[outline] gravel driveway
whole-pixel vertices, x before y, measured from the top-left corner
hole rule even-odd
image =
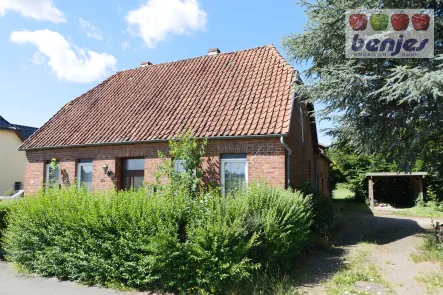
[[[306,268],[306,278],[300,281],[306,294],[315,295],[325,295],[324,285],[343,264],[344,257],[357,249],[360,242],[367,242],[374,243],[369,254],[369,262],[376,266],[384,280],[389,282],[394,294],[401,295],[420,295],[427,294],[426,288],[415,279],[419,276],[442,271],[438,264],[428,262],[414,263],[411,259],[411,254],[417,251],[417,247],[422,244],[424,232],[432,228],[430,218],[409,217],[394,215],[385,210],[381,211],[374,210],[373,214],[351,213],[335,238],[335,243],[341,252],[333,254],[321,252],[310,260],[305,262]],[[443,294],[443,290],[436,290],[437,294]]]

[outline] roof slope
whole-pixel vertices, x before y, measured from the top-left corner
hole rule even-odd
[[[38,128],[26,126],[14,124],[10,124],[15,127],[20,134],[23,139],[24,140],[28,139],[30,136],[38,130]]]
[[[7,120],[0,116],[0,129],[5,129],[13,131],[15,131],[19,136],[23,140],[25,140],[31,136],[38,128],[31,127],[27,126],[12,124],[7,121]]]
[[[10,129],[11,127],[11,125],[7,120],[0,116],[0,129]]]
[[[205,137],[284,134],[288,131],[292,101],[291,96],[292,83],[296,78],[296,72],[281,56],[273,45],[263,47],[154,65],[118,72],[96,87],[67,104],[41,128],[22,145],[22,149],[113,143],[119,143],[170,139],[187,130],[192,130],[195,137]]]

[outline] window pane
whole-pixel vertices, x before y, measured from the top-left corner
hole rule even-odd
[[[125,190],[129,190],[131,187],[130,177],[125,177],[123,178],[123,182],[122,189]]]
[[[51,167],[51,161],[47,161],[46,166],[46,184],[49,186],[51,186],[55,184],[58,184],[59,180],[59,164],[57,161],[57,167],[55,167],[55,169]]]
[[[123,169],[126,170],[144,170],[144,159],[125,159],[123,162]]]
[[[59,167],[57,167],[59,166],[55,167],[55,169],[51,167],[49,169],[49,179],[55,183],[58,183],[59,177]]]
[[[225,193],[231,193],[237,190],[245,188],[246,180],[246,162],[233,162],[225,161],[223,169],[224,177],[224,185]]]
[[[143,187],[143,185],[144,177],[142,176],[134,176],[133,181],[134,190],[135,189],[139,189],[137,188]]]
[[[80,165],[80,184],[85,186],[85,188],[89,191],[93,190],[92,189],[92,164],[88,165]]]
[[[174,164],[175,166],[175,170],[180,173],[186,171],[184,166],[185,162],[186,161],[180,160],[176,160]]]

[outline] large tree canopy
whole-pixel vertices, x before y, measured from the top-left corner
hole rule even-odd
[[[378,1],[372,0],[319,0],[315,2],[302,0],[300,4],[304,6],[309,20],[304,33],[287,36],[284,40],[284,45],[290,57],[297,63],[309,62],[311,66],[306,72],[306,82],[296,88],[302,100],[325,103],[326,107],[319,115],[324,118],[331,118],[331,114],[338,114],[334,119],[338,124],[338,128],[329,132],[361,153],[383,155],[388,161],[399,163],[399,169],[412,169],[417,159],[423,159],[429,170],[443,176],[443,56],[442,52],[443,32],[443,0],[428,1],[424,0],[395,1],[391,0]],[[346,59],[345,54],[345,9],[379,9],[381,8],[431,8],[435,10],[435,59]]]

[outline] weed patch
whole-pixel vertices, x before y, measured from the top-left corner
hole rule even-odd
[[[360,243],[354,253],[346,258],[346,263],[332,278],[325,286],[328,295],[358,294],[362,294],[362,290],[356,286],[358,283],[365,282],[373,284],[378,284],[388,288],[388,284],[383,280],[376,267],[368,261],[369,247],[373,247],[373,244]],[[365,291],[369,291],[369,289]]]
[[[434,262],[438,262],[443,263],[443,246],[437,240],[434,234],[426,234],[424,238],[423,244],[418,248],[418,253],[413,253],[411,256],[412,260],[416,263],[425,261]]]
[[[432,272],[426,274],[422,276],[415,277],[415,279],[426,287],[426,290],[428,294],[441,294],[440,292],[443,287],[443,275],[437,272]]]

